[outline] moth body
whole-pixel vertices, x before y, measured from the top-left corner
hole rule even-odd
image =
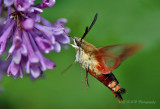
[[[113,70],[119,66],[122,62],[123,61],[137,52],[138,52],[141,47],[141,44],[123,44],[108,46],[100,47],[96,47],[93,45],[83,40],[86,35],[90,30],[95,23],[97,18],[97,14],[98,15],[97,13],[94,18],[94,19],[89,27],[86,27],[85,31],[82,37],[80,38],[74,37],[70,37],[73,39],[74,43],[75,44],[71,44],[76,50],[76,58],[75,62],[79,62],[84,69],[86,69],[86,86],[88,86],[88,73],[94,77],[102,83],[112,91],[115,97],[117,97],[119,102],[121,102],[123,99],[121,95],[123,93],[125,93],[125,89],[121,88],[119,83],[118,81],[112,72]],[[81,76],[82,78],[82,75]]]

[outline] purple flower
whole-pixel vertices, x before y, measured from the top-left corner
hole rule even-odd
[[[6,31],[4,31],[0,38],[0,46],[1,44],[0,49],[0,54],[1,56],[4,52],[6,47],[6,43],[10,35],[12,29],[14,25],[14,22],[12,22],[9,26]]]
[[[31,7],[31,5],[33,5],[35,0],[14,0],[14,5],[18,12],[19,11],[25,11]]]
[[[53,6],[55,4],[56,0],[43,0],[42,4],[38,5],[39,8],[49,8]]]
[[[29,19],[24,20],[22,24],[23,28],[26,30],[32,30],[34,26],[34,20],[31,18],[27,18]]]
[[[6,7],[7,7],[11,6],[14,2],[14,0],[4,0],[4,3]]]
[[[4,2],[6,8],[7,6],[7,16],[3,18],[0,18],[0,55],[6,54],[7,50],[8,52],[8,56],[6,56],[6,62],[8,62],[6,71],[8,76],[12,75],[15,79],[16,78],[20,76],[22,79],[25,71],[29,76],[30,74],[33,79],[40,77],[43,73],[45,71],[48,69],[52,69],[56,67],[56,64],[52,61],[43,56],[43,53],[49,53],[52,51],[60,52],[63,45],[67,44],[71,41],[70,40],[67,34],[71,31],[70,30],[64,26],[67,21],[66,19],[60,19],[58,20],[54,23],[53,24],[38,14],[43,12],[42,8],[49,8],[55,4],[55,0],[42,0],[42,4],[34,5],[34,0],[0,0],[0,13]],[[9,48],[8,50],[6,49]]]

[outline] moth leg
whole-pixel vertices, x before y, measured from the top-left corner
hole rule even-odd
[[[88,89],[89,86],[88,79],[89,68],[87,69],[86,70],[86,77],[85,81],[86,83],[86,88]]]
[[[80,62],[80,68],[81,80],[83,84],[82,72],[82,64]]]
[[[65,72],[72,67],[73,63],[74,65],[76,61],[73,61],[68,67],[61,72],[61,74],[65,74],[63,73]]]
[[[82,72],[82,63],[80,61],[80,67],[81,79],[81,80],[83,84]],[[80,59],[81,54],[80,50],[80,46],[78,50],[79,50],[79,57]]]

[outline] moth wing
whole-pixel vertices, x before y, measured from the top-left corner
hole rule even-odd
[[[113,69],[117,68],[122,61],[131,56],[140,50],[140,49],[142,45],[143,44],[119,44],[121,45],[117,45],[102,47],[98,47],[98,51],[99,52],[95,53],[95,56],[99,63],[101,63],[101,66],[103,62],[103,66],[105,63],[105,67],[102,67],[106,69],[105,70],[101,72],[104,74],[110,73]]]

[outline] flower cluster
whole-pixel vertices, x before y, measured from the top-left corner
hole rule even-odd
[[[52,69],[56,66],[54,62],[44,57],[42,53],[48,53],[53,50],[60,53],[62,45],[68,44],[70,41],[69,37],[66,35],[69,33],[69,29],[64,27],[65,23],[67,22],[66,19],[59,19],[53,24],[48,21],[44,18],[38,15],[42,13],[44,8],[48,8],[52,7],[55,3],[55,0],[42,0],[41,4],[34,5],[35,0],[0,0],[0,52],[0,56],[7,53],[5,60],[9,62],[9,63],[6,70],[8,76],[13,75],[14,79],[20,76],[22,78],[24,74],[24,70],[28,74],[34,79],[40,77],[44,71],[48,69]],[[2,74],[0,70],[0,77],[1,75]]]

